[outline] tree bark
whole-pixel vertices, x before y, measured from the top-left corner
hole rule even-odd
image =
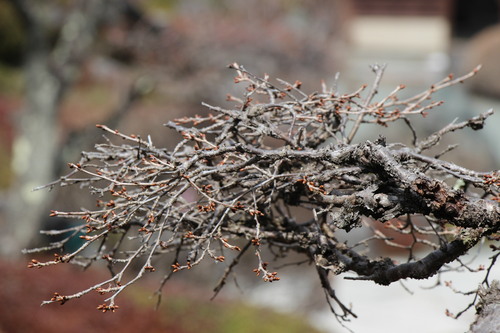
[[[469,333],[479,333],[500,332],[500,281],[494,280],[489,288],[487,289],[480,288],[479,295],[481,299],[476,307],[478,315],[475,321],[471,326]]]

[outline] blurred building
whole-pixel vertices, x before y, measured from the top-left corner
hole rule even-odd
[[[464,40],[474,36],[485,28],[499,23],[500,13],[500,0],[487,0],[474,2],[463,0],[410,0],[406,1],[390,0],[357,0],[349,1],[341,0],[342,16],[343,35],[346,42],[345,57],[346,72],[355,77],[359,76],[359,70],[363,68],[362,64],[379,62],[389,63],[396,77],[411,77],[416,82],[406,82],[410,84],[426,83],[454,67],[462,68],[467,50],[464,50]],[[422,75],[413,75],[416,67]]]

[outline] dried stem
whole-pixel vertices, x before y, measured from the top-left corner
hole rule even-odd
[[[79,248],[43,263],[33,259],[29,267],[40,267],[67,262],[88,265],[96,261],[106,261],[112,275],[110,279],[72,295],[57,295],[43,303],[65,302],[93,291],[109,295],[108,304],[98,306],[101,311],[116,311],[115,297],[150,271],[167,268],[159,290],[177,271],[195,268],[205,257],[223,263],[228,252],[236,253],[214,290],[216,296],[244,254],[253,246],[258,268],[252,270],[266,282],[279,281],[278,273],[271,270],[263,248],[269,246],[283,257],[292,252],[301,253],[314,262],[325,292],[342,309],[337,318],[345,320],[354,315],[337,297],[328,280],[328,273],[337,275],[349,271],[358,275],[349,279],[368,280],[384,285],[408,278],[423,279],[438,273],[450,262],[455,261],[483,239],[498,235],[500,172],[477,172],[423,153],[438,144],[444,135],[468,127],[480,130],[492,110],[464,122],[450,124],[426,138],[420,139],[411,122],[441,103],[430,100],[434,92],[460,82],[475,74],[476,70],[457,79],[450,76],[420,94],[402,101],[397,98],[401,85],[379,101],[374,101],[385,67],[374,67],[376,79],[366,99],[360,97],[364,87],[350,94],[340,94],[323,86],[322,93],[303,93],[299,80],[292,84],[282,81],[274,85],[267,76],[260,78],[237,64],[231,64],[237,75],[234,82],[248,84],[244,97],[230,97],[237,105],[231,110],[204,104],[208,111],[207,115],[179,118],[164,125],[181,136],[173,151],[155,147],[151,141],[124,134],[103,125],[98,125],[108,136],[119,138],[121,145],[114,144],[112,139],[83,154],[79,163],[70,163],[71,172],[45,187],[80,185],[97,197],[97,208],[70,212],[52,211],[51,215],[75,219],[75,226],[60,232],[70,236],[36,251],[63,249],[66,243],[74,237],[82,239]],[[377,123],[383,126],[403,118],[414,138],[414,145],[387,144],[384,138],[355,144],[351,143],[362,123]],[[367,256],[362,249],[370,242],[380,242],[407,252],[408,261],[398,265],[389,257],[376,260]],[[335,232],[362,227],[366,219],[385,224],[385,228],[367,227],[373,234],[362,242],[352,244],[337,241]],[[291,214],[292,206],[313,212],[313,219]],[[411,238],[410,244],[402,244],[388,235],[385,230]],[[447,185],[450,178],[468,183],[462,190]],[[246,245],[240,250],[237,239],[246,239]]]

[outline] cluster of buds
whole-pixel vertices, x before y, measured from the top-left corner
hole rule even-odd
[[[260,276],[262,272],[264,274],[263,279],[263,281],[268,282],[272,282],[281,280],[279,279],[281,278],[276,275],[279,273],[275,272],[267,272],[266,269],[268,264],[269,263],[265,262],[261,264],[261,267],[253,269],[252,271],[257,274],[256,275],[256,276]]]
[[[267,273],[265,277],[262,279],[266,282],[280,281],[280,277],[277,276],[277,272],[273,272],[271,273]]]
[[[54,292],[53,297],[52,295],[51,301],[60,303],[62,306],[67,300],[68,299],[64,296],[59,294],[60,293]]]
[[[483,175],[484,183],[488,185],[492,185],[500,187],[500,172],[492,172],[494,173]]]
[[[215,202],[211,201],[208,205],[197,205],[198,210],[201,212],[210,212],[215,211],[216,206]]]
[[[302,178],[297,180],[298,183],[301,183],[307,186],[308,190],[312,192],[319,193],[325,195],[327,194],[327,192],[324,187],[324,185],[321,185],[316,182],[308,180],[306,175]]]
[[[241,248],[237,246],[232,245],[227,242],[227,239],[221,238],[220,239],[220,240],[225,248],[228,248],[232,250],[241,251]]]
[[[97,310],[102,311],[104,313],[109,311],[114,313],[114,312],[120,307],[116,305],[112,305],[102,304],[97,307]]]

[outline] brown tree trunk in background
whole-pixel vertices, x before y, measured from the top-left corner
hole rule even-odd
[[[47,36],[50,18],[44,5],[38,2],[14,0],[10,2],[20,17],[25,28],[27,39],[25,65],[25,105],[18,119],[12,154],[12,165],[14,180],[7,207],[5,224],[0,226],[0,253],[15,257],[36,238],[42,218],[48,214],[48,205],[52,195],[46,191],[33,192],[34,188],[54,180],[56,176],[54,172],[59,151],[57,115],[62,97],[78,73],[79,66],[95,36],[95,29],[104,13],[105,1],[99,0],[81,1],[76,4],[62,27],[58,41],[52,49],[48,44]]]

